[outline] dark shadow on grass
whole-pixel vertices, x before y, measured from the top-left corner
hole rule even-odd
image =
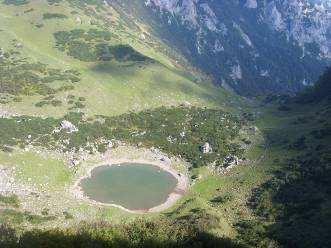
[[[258,221],[242,221],[238,224],[237,228],[239,232],[240,239],[245,241],[245,243],[254,246],[262,245],[260,243],[268,243],[267,240],[274,240],[283,247],[308,247],[331,247],[331,170],[330,137],[324,136],[323,144],[328,144],[319,149],[314,149],[321,144],[319,139],[309,143],[309,147],[304,147],[300,149],[302,153],[296,157],[284,160],[281,170],[274,171],[272,178],[257,188],[253,193],[250,203],[254,211],[259,218]],[[285,146],[283,140],[279,138],[282,132],[284,136],[283,127],[273,133],[271,139],[273,146],[281,145],[285,148],[290,147],[290,149],[295,150],[294,142]]]
[[[158,62],[153,61],[151,62],[141,62],[137,63],[131,62],[120,63],[113,61],[106,62],[99,62],[90,67],[91,71],[102,74],[107,74],[118,79],[120,81],[130,80],[130,82],[134,83],[136,77],[139,81],[140,73],[142,71],[146,71],[146,78],[140,78],[140,80],[146,80],[150,82],[144,90],[152,95],[154,91],[158,95],[164,92],[169,92],[170,89],[173,89],[174,93],[182,94],[206,100],[208,102],[212,102],[217,104],[221,104],[228,101],[219,93],[226,90],[220,87],[204,85],[204,83],[189,83],[191,79],[182,73],[172,70]]]
[[[220,238],[210,234],[191,229],[186,226],[168,222],[162,223],[136,221],[132,224],[128,225],[114,226],[107,224],[101,224],[90,226],[85,226],[75,230],[51,230],[47,231],[35,230],[25,232],[19,239],[14,230],[6,226],[0,226],[0,247],[3,248],[178,248],[237,248],[244,247],[227,238]],[[173,224],[168,227],[167,224]]]

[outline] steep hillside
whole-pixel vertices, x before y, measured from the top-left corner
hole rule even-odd
[[[254,190],[247,204],[252,208],[257,219],[251,220],[241,220],[238,225],[239,237],[254,247],[263,247],[275,241],[282,247],[330,247],[330,212],[331,194],[330,190],[331,182],[330,178],[331,168],[330,146],[331,136],[331,120],[330,87],[331,82],[329,69],[316,84],[316,88],[312,89],[298,98],[285,100],[285,98],[270,98],[265,103],[265,112],[258,124],[268,141],[269,148],[274,154],[271,158],[278,168],[271,173],[272,177]]]
[[[330,103],[331,99],[330,97],[331,95],[331,67],[330,67],[326,69],[326,70],[319,78],[317,82],[312,87],[306,88],[304,92],[300,93],[298,97],[298,102],[301,103],[316,103],[324,101],[329,101]]]
[[[84,145],[85,137],[96,138],[99,132],[120,137],[132,144],[139,142],[156,145],[169,154],[175,154],[179,152],[196,166],[190,170],[192,182],[190,191],[173,207],[159,215],[145,215],[141,219],[134,215],[111,209],[98,209],[75,201],[62,188],[77,176],[69,171],[54,157],[46,157],[42,149],[42,156],[30,152],[8,151],[8,145],[13,145],[9,138],[2,140],[4,152],[0,153],[3,164],[8,165],[15,162],[21,185],[31,182],[40,184],[42,190],[30,196],[0,196],[1,221],[15,226],[15,230],[5,225],[0,226],[3,234],[0,240],[0,244],[6,244],[10,247],[16,247],[15,242],[19,242],[20,247],[39,247],[46,244],[50,247],[58,247],[58,241],[65,247],[85,246],[92,243],[104,247],[190,247],[328,247],[330,243],[330,124],[331,117],[329,95],[307,102],[302,99],[271,95],[260,104],[252,108],[254,114],[246,116],[244,123],[249,125],[239,131],[240,135],[233,139],[247,147],[240,156],[245,159],[240,164],[229,169],[225,167],[206,167],[202,163],[213,158],[214,154],[206,154],[203,158],[182,148],[180,142],[168,147],[161,141],[170,133],[178,133],[178,122],[184,121],[188,125],[193,124],[192,133],[187,140],[189,145],[194,145],[194,139],[202,134],[217,138],[221,136],[233,138],[227,134],[227,129],[217,129],[217,135],[213,135],[216,129],[208,129],[213,124],[220,125],[218,116],[226,117],[223,112],[211,111],[204,112],[198,109],[163,109],[109,118],[102,124],[85,123],[78,114],[66,118],[76,124],[79,130],[70,140],[69,147]],[[32,134],[31,143],[18,135],[15,140],[25,146],[33,145],[52,146],[58,141],[67,139],[71,134],[61,133],[50,135],[45,139],[35,139],[41,132],[53,127],[59,120],[41,120],[37,119],[25,120],[15,123],[17,119],[1,121],[19,130],[23,128]],[[328,71],[321,78],[316,87],[304,95],[326,92],[330,84]],[[151,132],[148,136],[131,136],[128,132],[132,127]],[[96,224],[81,223],[64,229],[68,224],[81,219],[91,221]],[[193,123],[200,123],[201,120],[208,120],[208,125],[195,129]],[[26,225],[30,227],[47,227],[46,231],[40,230],[26,231]],[[22,226],[23,235],[16,237],[17,225]],[[121,219],[136,219],[126,224],[117,224]],[[37,163],[25,167],[25,161],[33,161]],[[33,129],[33,121],[43,128]],[[20,211],[34,207],[34,212]],[[104,220],[114,220],[116,224],[110,224]],[[232,126],[236,119],[226,122]],[[164,129],[160,130],[160,123],[165,124]],[[125,149],[121,153],[133,152]],[[82,171],[82,166],[78,171],[78,176]],[[131,124],[127,123],[128,118],[132,120]],[[46,180],[45,175],[53,180]],[[45,208],[45,203],[52,208]],[[98,142],[99,148],[104,144]],[[235,130],[231,135],[237,135]],[[3,132],[2,137],[8,137]],[[38,202],[31,201],[38,198]]]
[[[245,108],[243,99],[221,87],[216,87],[203,75],[185,63],[185,59],[153,36],[143,32],[144,26],[138,22],[133,22],[126,16],[103,1],[47,0],[30,1],[7,0],[0,3],[0,189],[0,224],[6,223],[19,231],[36,228],[63,228],[84,221],[111,221],[115,223],[136,218],[138,214],[111,206],[97,206],[81,198],[74,188],[80,178],[89,173],[92,165],[102,163],[108,156],[131,160],[142,159],[171,166],[187,178],[191,175],[189,170],[206,170],[212,164],[221,171],[242,157],[246,145],[239,137],[246,134],[246,117],[238,114]],[[207,143],[215,151],[203,153],[202,146]],[[147,218],[157,218],[158,214],[148,213]]]
[[[330,69],[311,87],[296,97],[279,94],[297,91],[313,79],[326,64],[330,53],[328,12],[328,2],[316,0],[308,9],[305,1],[207,1],[191,0],[173,1],[39,0],[0,0],[0,248],[111,247],[161,247],[231,248],[266,247],[330,247],[330,141],[331,134]],[[178,183],[157,207],[126,207],[113,199],[106,201],[91,199],[81,187],[82,180],[93,178],[93,169],[113,165],[121,167],[125,163],[151,165],[156,174],[168,173]],[[249,99],[237,95],[230,90],[224,90],[230,85],[239,92],[250,95],[276,91],[277,93]],[[138,185],[160,194],[146,181],[155,177],[142,175]],[[225,87],[215,86],[206,72],[223,83]],[[128,177],[118,187],[126,189]],[[144,202],[148,197],[130,196]],[[105,187],[117,192],[116,187]]]
[[[114,115],[130,111],[134,111],[166,105],[178,105],[184,102],[188,102],[194,105],[204,105],[215,106],[225,103],[226,93],[222,90],[212,90],[213,86],[207,82],[203,82],[175,67],[170,59],[162,53],[162,47],[158,47],[149,41],[140,38],[141,33],[130,27],[115,10],[101,2],[86,1],[90,6],[80,1],[5,1],[0,6],[0,30],[2,65],[2,83],[7,84],[0,88],[3,99],[1,109],[14,113],[61,116],[66,113],[68,109],[81,108],[89,115],[98,114]],[[38,76],[40,81],[47,81],[41,86],[55,89],[55,91],[42,92],[33,88],[30,82],[23,82],[25,89],[13,89],[16,85],[9,85],[6,75],[9,71],[17,73],[12,77],[34,77]],[[75,77],[68,87],[59,89],[64,83],[63,76],[67,77],[70,75],[61,75],[67,70]],[[75,105],[79,97],[85,101],[81,104]],[[17,96],[10,100],[7,94]],[[35,64],[41,68],[30,68]],[[39,73],[46,73],[42,77]],[[71,99],[74,95],[77,100]]]
[[[161,37],[170,44],[175,47],[190,61],[205,72],[214,76],[215,80],[218,84],[228,84],[238,92],[245,95],[255,95],[265,92],[295,92],[314,82],[330,61],[331,44],[330,9],[330,1],[300,1],[271,1],[227,1],[157,0],[137,1],[111,1],[110,3],[123,9],[135,18],[139,19],[147,25],[150,25],[155,34]]]

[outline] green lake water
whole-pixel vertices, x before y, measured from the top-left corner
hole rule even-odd
[[[95,168],[91,173],[91,177],[83,179],[80,183],[84,193],[88,197],[93,200],[103,203],[120,205],[131,210],[146,210],[159,205],[166,201],[167,197],[175,188],[177,184],[177,179],[169,173],[155,166],[145,164],[123,163],[124,164],[108,166],[106,165]]]

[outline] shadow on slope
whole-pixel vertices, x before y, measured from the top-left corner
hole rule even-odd
[[[57,230],[57,229],[45,231],[37,230],[29,231],[24,233],[18,238],[14,230],[3,225],[0,230],[0,246],[4,248],[37,248],[41,247],[54,248],[66,248],[87,247],[110,248],[114,247],[127,248],[170,248],[174,247],[207,248],[238,248],[242,247],[228,239],[223,238],[219,238],[207,233],[199,231],[186,225],[181,225],[174,222],[164,221],[145,221],[139,220],[129,224],[123,224],[118,226],[114,226],[104,223],[100,223],[92,225],[81,224],[78,229]]]
[[[259,217],[258,221],[241,221],[238,225],[239,237],[252,247],[265,247],[260,244],[266,244],[274,240],[283,247],[331,247],[331,230],[331,126],[331,103],[330,99],[331,69],[329,68],[320,78],[316,85],[298,97],[292,98],[280,105],[288,108],[278,108],[283,111],[276,112],[283,121],[280,125],[265,130],[269,143],[272,144],[271,148],[279,151],[284,161],[275,161],[281,164],[280,169],[274,173],[273,177],[254,191],[250,202],[256,215]]]
[[[193,103],[195,102],[209,104],[213,106],[225,106],[240,105],[242,99],[235,94],[227,91],[223,88],[207,82],[195,82],[196,80],[188,75],[167,67],[159,63],[118,63],[111,61],[108,62],[99,62],[90,67],[90,69],[96,76],[101,75],[103,80],[110,84],[116,85],[117,82],[124,87],[129,87],[130,89],[134,89],[134,95],[143,97],[148,96],[145,100],[152,101],[160,101],[161,98],[163,102],[173,104],[186,101]]]

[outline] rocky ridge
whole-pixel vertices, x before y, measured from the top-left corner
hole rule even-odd
[[[323,0],[244,0],[230,1],[182,0],[148,0],[121,3],[121,7],[136,18],[145,21],[162,38],[178,49],[195,66],[214,77],[216,83],[229,85],[241,94],[252,95],[263,92],[295,92],[312,83],[331,61],[331,2]],[[116,0],[109,2],[113,5]]]

